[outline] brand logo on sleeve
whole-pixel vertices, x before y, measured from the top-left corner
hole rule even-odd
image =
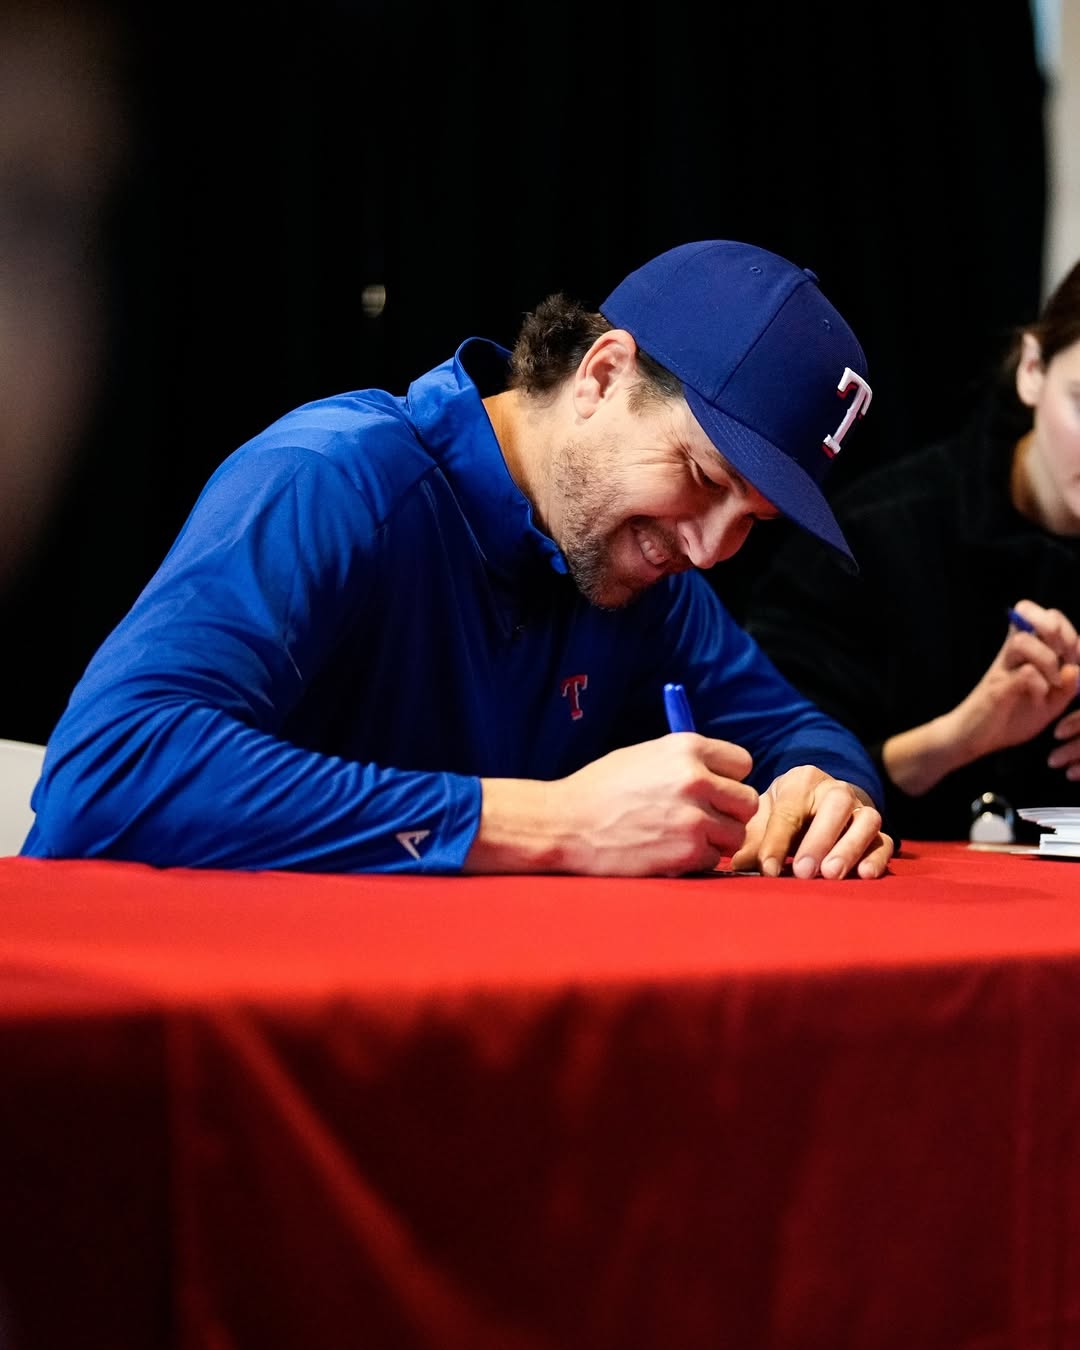
[[[585,715],[580,700],[580,695],[588,687],[588,678],[586,674],[579,674],[564,678],[561,682],[560,690],[562,697],[568,700],[570,709],[570,716],[572,720],[579,720]]]
[[[428,837],[430,830],[409,830],[397,832],[396,837],[398,841],[413,858],[419,860],[421,856],[417,846],[422,841]]]

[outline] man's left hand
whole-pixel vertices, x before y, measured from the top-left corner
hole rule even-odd
[[[731,858],[734,870],[757,870],[768,876],[778,876],[790,856],[795,877],[838,879],[850,875],[868,879],[883,876],[894,851],[893,837],[881,832],[882,817],[864,790],[809,765],[796,767],[779,776],[760,797],[757,811],[747,824],[744,842]]]

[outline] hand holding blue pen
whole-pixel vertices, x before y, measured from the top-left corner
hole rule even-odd
[[[1020,631],[1040,637],[1039,631],[1035,625],[1027,619],[1014,608],[1008,607],[1007,614],[1009,623]],[[1077,693],[1080,694],[1080,677],[1078,677],[1077,688]]]
[[[684,687],[678,683],[667,683],[664,687],[664,706],[670,732],[694,732],[696,729]]]

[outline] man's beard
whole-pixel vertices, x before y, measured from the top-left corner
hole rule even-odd
[[[590,603],[604,609],[620,609],[635,600],[639,592],[619,581],[612,567],[611,559],[614,530],[598,533],[596,522],[618,519],[618,495],[609,478],[618,450],[614,442],[591,451],[575,441],[568,441],[553,458],[552,485],[562,504],[561,536],[557,541],[566,561],[569,572],[579,590]],[[611,598],[613,588],[620,594],[618,599]]]
[[[583,540],[580,545],[566,545],[563,550],[570,574],[579,590],[590,603],[599,608],[612,610],[624,607],[638,597],[637,593],[628,589],[622,599],[614,600],[607,595],[610,588],[609,545],[606,536]]]

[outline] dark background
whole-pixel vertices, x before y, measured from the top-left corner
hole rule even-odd
[[[659,250],[696,237],[744,238],[810,266],[860,336],[869,358],[874,407],[838,459],[833,484],[952,429],[1010,328],[1034,316],[1040,299],[1046,183],[1042,93],[1027,0],[999,0],[986,22],[968,0],[841,8],[821,3],[667,4],[496,6],[282,0],[250,9],[228,3],[117,7],[124,47],[119,69],[130,144],[93,240],[107,324],[103,369],[48,517],[0,598],[0,737],[44,741],[88,658],[152,573],[211,470],[236,446],[299,401],[375,384],[397,392],[475,333],[511,343],[523,313],[556,288],[595,306],[626,272]],[[738,615],[746,578],[787,527],[766,529],[712,579]],[[361,297],[367,286],[386,286],[386,308],[368,316]]]

